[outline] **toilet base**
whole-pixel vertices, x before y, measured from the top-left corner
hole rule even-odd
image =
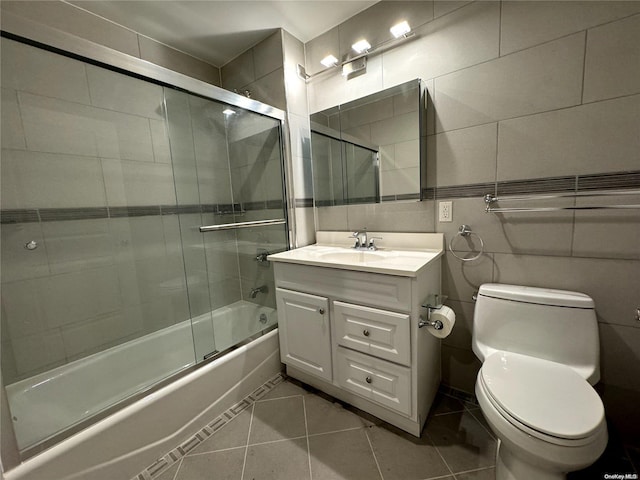
[[[515,455],[498,440],[498,444],[496,456],[496,480],[564,480],[566,477],[566,473],[561,472],[544,470],[532,464],[526,462],[521,458]]]

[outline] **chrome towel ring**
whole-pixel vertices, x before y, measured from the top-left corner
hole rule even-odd
[[[469,225],[464,224],[459,227],[458,233],[450,239],[449,244],[449,251],[458,259],[464,262],[472,261],[478,259],[483,254],[484,250],[484,243],[481,237],[476,233],[472,231]],[[457,255],[452,248],[452,243],[458,236],[467,237],[471,235],[475,235],[480,242],[481,246],[479,253],[473,257],[469,258],[463,258]]]

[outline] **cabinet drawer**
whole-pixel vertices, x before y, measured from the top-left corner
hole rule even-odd
[[[334,325],[337,341],[340,345],[388,360],[410,366],[410,318],[408,314],[392,312],[373,308],[350,304],[334,300]]]
[[[349,350],[342,347],[337,347],[336,358],[336,379],[340,387],[408,416],[411,412],[411,369]]]

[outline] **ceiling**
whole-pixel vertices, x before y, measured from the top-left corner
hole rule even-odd
[[[120,1],[108,0],[71,0],[70,3],[219,67],[225,64],[272,33],[278,28],[283,28],[300,40],[306,42],[374,4],[378,0],[335,0],[331,1],[311,0],[246,0],[207,0],[193,1],[137,0]]]

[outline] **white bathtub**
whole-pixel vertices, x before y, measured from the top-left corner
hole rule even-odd
[[[101,411],[119,401],[195,363],[191,320],[186,320],[175,325],[10,385],[6,386],[19,448],[23,449],[51,436]],[[277,319],[275,310],[244,301],[240,301],[193,319],[194,331],[210,331],[212,325],[215,336],[215,349],[222,351],[276,323]],[[262,313],[266,315],[266,323],[259,321]],[[210,345],[214,346],[214,338],[209,338]]]

